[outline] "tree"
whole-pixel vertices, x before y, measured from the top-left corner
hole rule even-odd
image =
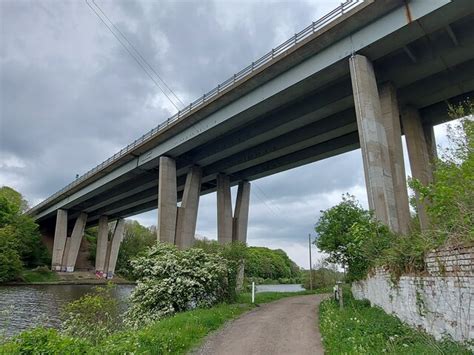
[[[6,227],[0,228],[0,283],[5,282],[11,281],[17,279],[20,275],[23,267],[18,250],[18,243],[14,236],[11,225]]]
[[[318,235],[315,241],[316,246],[321,250],[329,254],[328,261],[340,264],[347,268],[348,272],[347,277],[349,281],[364,278],[368,270],[373,264],[374,259],[384,250],[388,247],[393,236],[389,231],[387,227],[383,225],[374,218],[373,213],[362,208],[352,195],[347,194],[342,196],[342,201],[337,205],[321,212],[322,213],[314,229]]]
[[[42,265],[49,264],[50,259],[47,250],[41,241],[41,237],[38,226],[32,218],[24,213],[26,209],[27,205],[21,194],[9,187],[4,186],[0,188],[0,228],[3,238],[7,237],[12,240],[18,254],[25,266],[31,268]]]

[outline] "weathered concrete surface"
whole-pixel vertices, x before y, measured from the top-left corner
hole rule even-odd
[[[355,55],[350,58],[350,69],[354,100],[359,136],[363,160],[369,206],[374,211],[377,219],[388,226],[392,231],[399,231],[399,226],[394,193],[392,173],[385,121],[382,117],[382,112],[375,74],[372,64],[365,56]]]
[[[233,222],[233,241],[237,241],[245,243],[247,242],[248,216],[249,214],[250,194],[250,182],[246,181],[240,181],[238,187]]]
[[[412,177],[420,181],[423,185],[427,185],[432,182],[433,178],[432,166],[430,160],[430,156],[433,156],[433,148],[427,144],[425,131],[423,127],[420,115],[417,109],[410,107],[405,107],[401,114],[404,133],[406,138],[407,148],[410,162]],[[422,230],[426,230],[429,226],[428,217],[426,211],[426,203],[422,203],[417,193],[416,195],[418,214],[420,225]],[[432,145],[433,140],[429,141]]]
[[[400,116],[396,90],[392,83],[387,83],[379,87],[379,92],[382,115],[382,120],[387,134],[387,138],[392,176],[395,201],[399,227],[397,232],[404,234],[409,233],[410,217],[409,202],[408,198],[407,185],[401,136]]]
[[[281,354],[315,355],[324,353],[318,326],[318,311],[319,303],[326,296],[320,295],[309,295],[286,298],[272,303],[265,304],[254,310],[245,314],[236,320],[231,322],[221,330],[209,336],[203,345],[193,353],[203,355],[209,355],[214,354],[218,355]]]
[[[66,245],[67,231],[67,211],[59,209],[56,215],[56,222],[54,238],[52,257],[52,271],[60,271],[63,261],[64,250]]]
[[[218,241],[223,244],[232,242],[232,230],[233,232],[232,223],[233,225],[232,206],[230,184],[230,177],[220,173],[217,177],[217,223]]]
[[[176,233],[176,244],[178,248],[185,249],[193,246],[197,220],[198,210],[201,188],[201,180],[202,172],[200,168],[195,166],[190,169],[187,175],[181,206],[178,210]]]
[[[160,157],[159,162],[159,176],[158,199],[158,227],[157,225],[158,241],[175,244],[177,211],[177,193],[176,170],[176,164],[173,159],[166,157]]]
[[[105,265],[108,243],[108,216],[101,216],[99,219],[98,234],[96,252],[95,270],[101,272],[105,271]]]
[[[76,220],[69,242],[67,253],[67,257],[65,266],[67,272],[73,272],[76,263],[77,257],[83,236],[87,220],[87,214],[82,212]]]
[[[125,226],[124,219],[117,220],[113,236],[109,246],[110,250],[108,254],[109,258],[107,265],[107,278],[112,278],[114,274],[118,255],[120,246],[123,238]]]

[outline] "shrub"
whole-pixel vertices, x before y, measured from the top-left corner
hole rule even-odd
[[[178,250],[175,246],[164,243],[159,243],[147,252],[146,256],[139,257],[132,262],[133,274],[138,282],[130,298],[131,306],[126,314],[127,324],[135,327],[171,315],[175,313],[200,307],[207,307],[225,300],[229,297],[229,285],[228,278],[230,271],[227,261],[221,255],[205,253],[202,249],[194,248],[186,250]]]
[[[209,254],[215,254],[220,256],[226,260],[228,269],[227,286],[227,301],[233,302],[237,297],[237,292],[242,286],[243,281],[242,279],[241,270],[245,265],[248,249],[244,243],[240,242],[235,242],[223,244],[216,241],[205,240],[197,240],[194,245],[194,248],[200,249]]]
[[[94,293],[86,294],[79,299],[66,305],[62,311],[62,320],[61,331],[66,335],[72,336],[77,338],[86,339],[92,343],[96,344],[111,334],[120,327],[121,321],[119,316],[118,301],[109,294],[113,287],[110,283],[107,287],[95,287]]]
[[[283,250],[273,250],[262,247],[249,247],[248,250],[245,261],[245,276],[248,278],[258,278],[274,280],[282,279],[299,278],[300,276],[300,269],[288,256]]]
[[[315,242],[316,246],[321,250],[329,254],[328,261],[333,263],[337,263],[347,267],[347,280],[350,281],[361,279],[365,277],[369,269],[375,265],[375,261],[385,249],[389,247],[390,243],[394,236],[387,228],[375,219],[372,212],[363,209],[353,196],[347,194],[342,196],[342,201],[337,205],[322,212],[321,216],[315,227],[318,236]]]

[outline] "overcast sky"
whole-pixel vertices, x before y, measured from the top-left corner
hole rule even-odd
[[[1,12],[0,59],[0,103],[1,107],[0,138],[0,185],[8,185],[18,190],[34,205],[72,181],[76,174],[82,174],[173,114],[176,110],[90,9],[84,1],[34,0],[0,0]],[[95,0],[96,2],[184,102],[188,103],[215,86],[338,5],[341,0],[295,1],[130,1]],[[308,267],[308,233],[312,233],[320,211],[337,203],[345,191],[353,194],[367,207],[367,201],[361,155],[358,150],[340,156],[255,181],[252,186],[248,238],[248,244],[284,249],[300,266]],[[212,239],[216,239],[216,195],[211,193],[201,199],[196,233]],[[156,210],[133,218],[148,226],[156,223]],[[437,141],[444,141],[444,127],[436,127]]]

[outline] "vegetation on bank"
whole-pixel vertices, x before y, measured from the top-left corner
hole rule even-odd
[[[14,338],[6,340],[2,343],[0,338],[0,353],[17,354],[44,354],[48,353],[89,354],[123,354],[127,353],[142,354],[184,354],[193,348],[199,345],[206,335],[222,326],[227,321],[233,319],[252,308],[250,293],[239,294],[235,303],[222,303],[210,308],[198,309],[179,313],[145,325],[141,325],[137,328],[131,328],[121,323],[116,311],[116,304],[110,303],[110,298],[104,298],[107,292],[107,288],[99,288],[96,293],[85,296],[66,307],[63,317],[64,322],[63,327],[59,330],[40,327],[22,333]],[[311,294],[305,291],[297,293],[277,293],[269,292],[256,294],[256,304],[262,304],[291,296]],[[117,324],[121,325],[122,329],[117,329]]]
[[[315,242],[316,246],[329,255],[328,261],[341,264],[347,268],[347,281],[363,279],[372,268],[379,266],[388,268],[396,280],[401,274],[424,271],[424,257],[427,252],[442,246],[471,245],[474,241],[474,158],[474,121],[472,116],[473,104],[468,102],[451,110],[452,117],[467,116],[448,128],[448,138],[450,145],[434,164],[434,182],[424,187],[418,180],[411,180],[410,185],[417,195],[426,205],[430,226],[429,230],[421,231],[415,217],[409,235],[396,235],[375,219],[372,212],[363,209],[353,196],[345,195],[339,204],[323,212],[315,227],[318,236]]]
[[[24,270],[50,264],[50,256],[43,244],[42,244],[38,226],[30,216],[24,214],[27,208],[27,204],[20,193],[9,187],[4,186],[0,188],[0,283],[11,281],[21,280],[21,275]]]
[[[360,301],[353,299],[349,289],[344,291],[344,308],[340,311],[338,303],[331,299],[325,300],[320,304],[319,313],[320,330],[326,354],[380,354],[384,353],[399,354],[472,354],[469,350],[458,343],[449,340],[437,341],[429,335],[421,331],[416,330],[404,324],[394,316],[386,314],[383,310],[377,307],[371,307],[368,301]]]

